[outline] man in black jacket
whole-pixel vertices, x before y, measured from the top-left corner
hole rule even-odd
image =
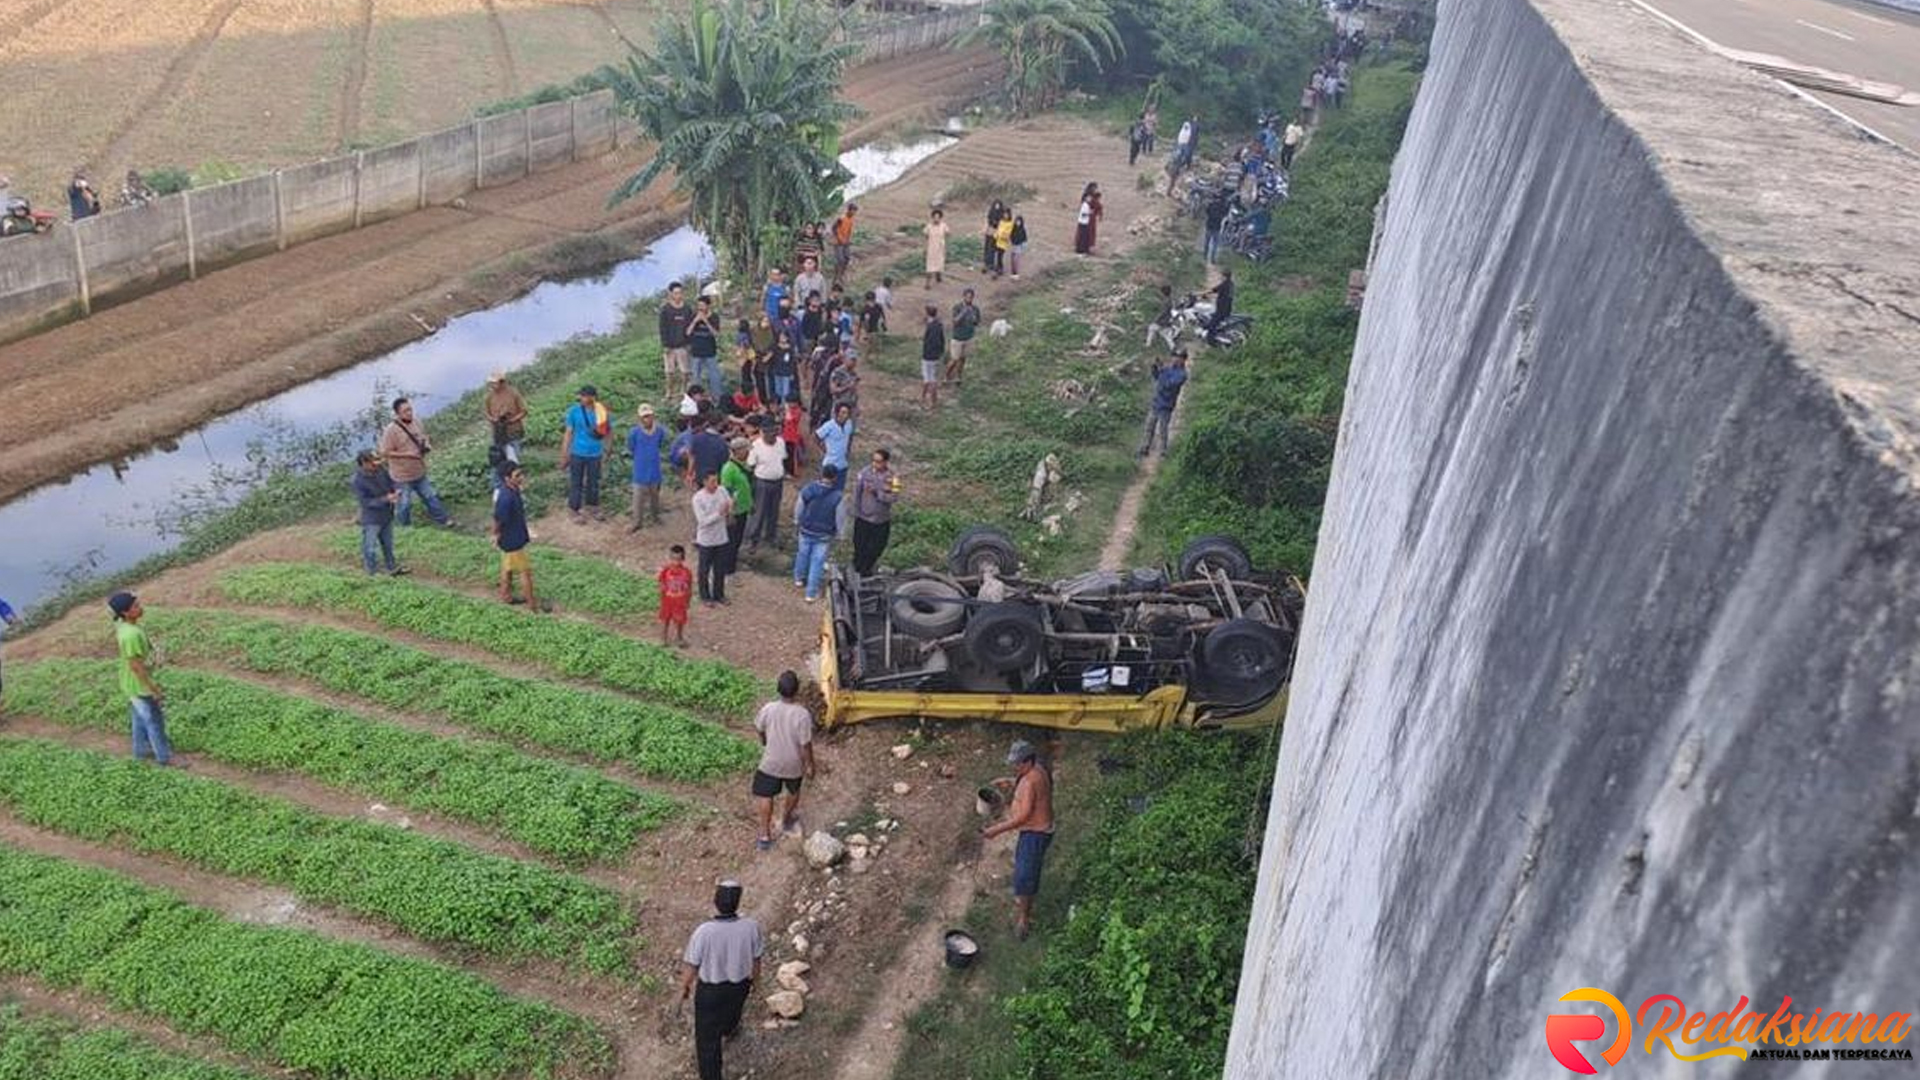
[[[393,543],[393,529],[398,490],[378,456],[370,450],[363,450],[356,457],[357,470],[349,482],[359,507],[359,522],[361,529],[361,554],[366,574],[373,575],[379,571],[380,563],[376,556],[382,556],[386,573],[397,576],[407,572],[397,564]]]

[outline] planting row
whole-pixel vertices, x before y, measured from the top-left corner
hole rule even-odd
[[[167,696],[169,733],[176,748],[245,767],[301,773],[330,785],[492,828],[534,849],[570,862],[613,857],[629,849],[639,832],[658,826],[677,808],[673,800],[636,790],[584,768],[527,756],[497,743],[435,736],[229,678],[183,669],[162,669],[158,679]],[[53,660],[7,668],[9,706],[70,726],[119,732],[126,729],[126,704],[116,685],[116,665],[111,661]]]
[[[653,620],[657,614],[658,586],[652,577],[631,573],[602,558],[565,552],[548,545],[536,545],[529,548],[540,595],[567,609],[619,618]],[[401,552],[408,565],[438,577],[491,584],[498,572],[500,553],[487,537],[425,528],[407,530],[401,540]],[[331,533],[328,548],[345,558],[357,560],[360,552],[360,533],[355,530]]]
[[[750,767],[757,750],[743,739],[676,709],[611,694],[580,691],[535,680],[500,675],[478,664],[443,658],[366,633],[223,612],[169,609],[148,615],[147,626],[163,638],[171,657],[219,661],[264,674],[298,676],[338,693],[362,697],[388,707],[433,716],[533,746],[626,763],[646,774],[697,782]]]
[[[475,978],[450,969],[303,932],[241,925],[118,875],[0,846],[0,970],[100,994],[119,1007],[159,1017],[181,1032],[218,1037],[233,1049],[324,1078],[380,1078],[384,1080],[491,1080],[508,1077],[601,1076],[611,1067],[611,1051],[604,1037],[581,1020],[548,1007],[517,1001]]]
[[[757,685],[749,675],[719,661],[688,661],[670,650],[617,635],[590,624],[538,614],[411,581],[377,578],[307,564],[261,564],[234,569],[221,576],[221,588],[234,601],[247,604],[297,607],[361,615],[390,628],[482,648],[501,655],[540,664],[558,672],[642,696],[718,712],[740,712],[751,704]]]
[[[545,956],[607,974],[627,971],[636,941],[632,917],[615,893],[550,868],[471,851],[458,845],[370,822],[326,817],[280,799],[256,795],[225,784],[112,756],[40,741],[0,739],[0,803],[25,822],[79,837],[175,857],[210,870],[287,887],[302,899],[381,919],[420,939],[469,947],[497,956]]]
[[[176,1056],[121,1031],[109,1029],[83,1030],[49,1018],[24,1016],[16,1006],[0,1006],[0,1080],[261,1080],[256,1074]]]

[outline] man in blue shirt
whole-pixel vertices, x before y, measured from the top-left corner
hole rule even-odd
[[[661,458],[666,429],[656,422],[654,406],[642,403],[637,412],[638,423],[629,430],[627,449],[632,462],[631,474],[632,494],[632,521],[629,532],[637,532],[646,523],[658,524],[660,520],[660,490],[663,480]]]
[[[597,401],[597,390],[592,384],[580,387],[577,403],[567,410],[562,444],[561,467],[568,472],[568,505],[575,521],[583,519],[583,509],[589,509],[597,522],[605,519],[600,506],[600,490],[605,442],[609,434],[609,417],[605,406]]]
[[[822,465],[833,467],[836,471],[835,491],[842,490],[848,466],[851,441],[854,431],[851,408],[844,404],[834,408],[833,418],[820,425],[815,434],[822,448]]]
[[[4,628],[8,626],[17,626],[20,621],[15,611],[4,599],[0,599],[0,638],[4,638]],[[3,678],[0,678],[0,688],[3,688]]]
[[[780,320],[782,300],[787,298],[789,290],[784,280],[784,272],[778,268],[772,268],[769,273],[762,297],[763,307],[770,319],[777,324]]]
[[[1157,428],[1161,452],[1167,451],[1171,415],[1175,409],[1180,392],[1188,378],[1187,367],[1188,356],[1185,348],[1174,352],[1166,364],[1154,363],[1152,370],[1156,386],[1147,417],[1144,441],[1138,452],[1138,457],[1145,458],[1152,449]]]
[[[818,601],[826,561],[837,532],[841,492],[839,469],[830,464],[822,467],[822,478],[809,484],[802,490],[797,502],[796,515],[799,537],[794,566],[795,587],[804,588],[806,602]]]
[[[502,555],[499,587],[501,599],[508,604],[526,603],[529,607],[537,610],[529,550],[530,538],[522,493],[525,478],[524,469],[515,462],[506,467],[503,486],[494,503],[491,534]],[[513,596],[512,577],[516,571],[522,574],[524,601]]]
[[[361,451],[356,458],[357,470],[349,482],[359,507],[359,522],[361,529],[361,554],[366,573],[373,576],[380,566],[377,556],[383,556],[387,574],[398,576],[407,572],[396,563],[393,542],[393,529],[399,489],[378,456],[372,451]]]

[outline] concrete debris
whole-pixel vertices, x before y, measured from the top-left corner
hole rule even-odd
[[[843,843],[826,832],[816,831],[806,839],[802,848],[810,865],[816,868],[824,868],[833,866],[845,857],[846,849]]]
[[[791,990],[782,990],[769,995],[766,1000],[768,1008],[775,1016],[785,1019],[798,1019],[805,1011],[805,998],[801,993]]]
[[[909,783],[902,781],[898,781],[892,784],[891,791],[897,796],[904,796],[908,794],[912,791],[912,787]]]
[[[1037,463],[1030,484],[1028,499],[1020,514],[1021,519],[1032,521],[1036,519],[1048,487],[1057,485],[1064,479],[1057,453],[1048,453]],[[979,598],[988,599],[983,591]]]
[[[792,960],[781,964],[776,972],[776,980],[782,989],[796,992],[803,995],[810,992],[810,988],[803,976],[812,969],[812,965],[805,960]]]
[[[913,747],[909,744],[903,744],[892,745],[890,752],[893,757],[898,760],[906,760],[913,754]]]
[[[791,941],[792,951],[798,956],[808,956],[811,943],[809,939],[804,935],[795,935]]]

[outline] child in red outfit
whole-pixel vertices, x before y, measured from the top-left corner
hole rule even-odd
[[[693,574],[686,564],[686,548],[676,543],[670,549],[668,562],[658,573],[660,598],[659,619],[661,623],[661,641],[663,645],[671,643],[683,648],[687,647],[685,631],[693,588]],[[669,631],[675,635],[670,642]]]

